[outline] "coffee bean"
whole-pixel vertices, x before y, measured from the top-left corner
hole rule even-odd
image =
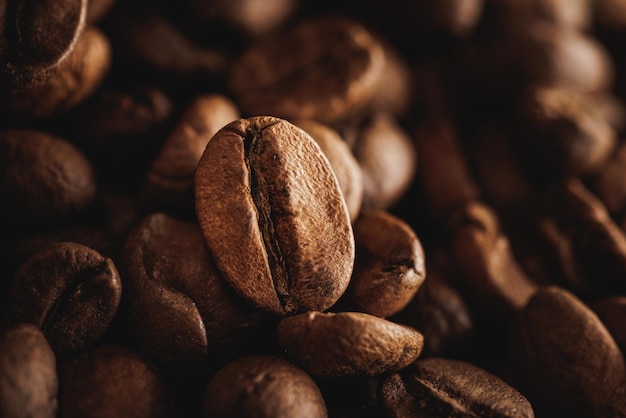
[[[423,336],[414,329],[367,314],[355,312],[330,313],[310,312],[282,319],[278,326],[277,335],[280,344],[294,361],[312,374],[325,377],[374,376],[402,369],[415,360],[421,353],[424,341]]]
[[[346,143],[336,131],[325,125],[309,119],[302,119],[300,120],[295,120],[294,124],[308,133],[318,144],[329,161],[334,173],[336,176],[349,212],[351,221],[354,222],[357,218],[361,207],[363,196],[363,177],[361,169],[352,152]]]
[[[34,80],[44,78],[47,72],[63,61],[73,49],[84,25],[87,5],[87,0],[46,0],[33,2],[25,0],[15,1],[3,0],[0,5],[0,70],[3,83],[7,83],[16,87],[27,85]]]
[[[42,132],[30,130],[7,130],[0,133],[0,171],[2,175],[0,181],[0,210],[3,225],[27,229],[60,221],[81,211],[95,199],[96,187],[92,166],[82,153],[65,140]]]
[[[287,119],[304,118],[329,123],[339,121],[356,112],[371,100],[384,67],[385,60],[382,45],[361,25],[350,20],[334,17],[303,22],[287,33],[254,45],[234,63],[230,75],[229,84],[237,103],[244,113],[250,115],[271,115]]]
[[[279,315],[292,314],[309,310],[325,310],[334,304],[344,292],[349,282],[354,260],[354,239],[347,209],[336,178],[327,159],[313,139],[302,130],[283,120],[271,117],[256,117],[232,122],[220,130],[209,143],[199,163],[195,178],[196,211],[200,225],[218,269],[228,283],[242,296],[261,309]]]
[[[519,313],[510,330],[512,363],[520,379],[520,384],[538,414],[549,416],[564,416],[577,417],[606,416],[599,413],[612,403],[612,396],[623,384],[626,374],[623,356],[614,340],[596,315],[581,301],[569,292],[553,285],[539,290]]]
[[[161,213],[147,216],[129,236],[125,245],[124,262],[124,285],[130,302],[130,312],[133,330],[143,349],[157,361],[171,370],[188,372],[207,367],[215,358],[216,347],[225,346],[230,349],[250,335],[258,321],[258,315],[243,302],[219,276],[210,257],[198,225],[180,221]]]
[[[203,408],[204,416],[208,418],[247,417],[303,417],[320,418],[328,416],[324,400],[313,379],[302,370],[289,362],[280,358],[271,356],[252,356],[241,358],[230,363],[216,373],[207,386],[203,402]]]
[[[79,350],[95,344],[107,329],[117,310],[121,295],[121,286],[119,274],[112,261],[89,248],[75,243],[57,243],[35,254],[22,265],[15,276],[10,293],[9,308],[9,318],[12,323],[28,322],[34,324],[42,330],[55,352],[60,354]]]
[[[35,326],[28,324],[19,324],[5,330],[0,336],[0,416],[7,417],[52,418],[56,417],[58,384],[55,359],[54,354],[43,335]]]
[[[149,196],[164,207],[181,208],[194,212],[193,180],[198,163],[209,141],[217,131],[227,124],[239,118],[239,113],[232,101],[223,95],[214,94],[199,96],[192,101],[165,142],[156,158],[152,163],[151,169],[148,175],[146,188]]]
[[[163,378],[154,367],[139,355],[129,349],[117,346],[103,345],[64,360],[59,366],[60,395],[59,400],[59,417],[65,418],[76,417],[112,418],[125,416],[141,418],[156,417],[173,417],[172,401]]]
[[[384,211],[376,210],[364,210],[354,224],[356,251],[355,269],[347,293],[358,311],[381,317],[390,317],[405,307],[415,295],[425,280],[426,274],[424,263],[424,255],[421,243],[412,228],[400,219]]]
[[[379,396],[388,417],[478,417],[501,418],[524,417],[531,418],[535,416],[531,405],[524,396],[499,378],[469,363],[443,358],[429,358],[419,360],[400,372],[390,375],[382,380],[379,389]]]

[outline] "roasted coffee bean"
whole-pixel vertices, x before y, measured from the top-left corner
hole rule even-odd
[[[523,395],[500,379],[484,370],[466,362],[441,358],[430,358],[419,360],[400,372],[390,375],[382,380],[379,389],[379,397],[388,417],[471,417],[508,418],[519,417],[534,418],[534,413],[531,405]]]
[[[89,248],[75,243],[57,243],[33,255],[19,268],[13,281],[9,299],[9,320],[13,323],[32,323],[41,329],[56,353],[65,353],[82,349],[92,345],[97,342],[107,329],[117,310],[121,295],[121,284],[118,272],[112,261]]]
[[[525,140],[530,148],[528,154],[533,161],[540,160],[550,173],[556,172],[557,176],[584,175],[598,171],[610,157],[617,143],[616,133],[607,118],[596,105],[595,97],[571,89],[555,87],[534,87],[527,91],[521,105],[521,116],[528,131]]]
[[[364,191],[363,196],[363,207],[383,209],[390,209],[408,190],[417,170],[418,154],[409,136],[390,114],[383,113],[375,115],[362,127],[355,144],[353,148],[353,152],[363,172]]]
[[[216,373],[207,386],[203,402],[203,410],[205,418],[286,417],[300,417],[323,418],[328,416],[324,400],[319,389],[311,377],[302,370],[289,362],[280,358],[271,356],[252,356],[240,358],[228,364]]]
[[[302,130],[283,120],[271,117],[257,117],[235,121],[222,128],[210,141],[197,168],[195,179],[196,213],[210,251],[222,276],[239,294],[261,309],[279,315],[293,314],[310,310],[325,310],[334,304],[345,291],[351,276],[354,259],[354,239],[347,208],[336,178],[328,161],[315,141]]]
[[[307,119],[309,120],[295,120],[293,123],[308,133],[318,144],[329,161],[334,173],[336,176],[349,212],[351,221],[354,222],[357,218],[360,211],[363,198],[363,191],[364,191],[362,170],[347,144],[335,130],[323,124]]]
[[[129,349],[118,346],[104,345],[63,360],[59,366],[60,395],[59,400],[59,417],[66,418],[74,417],[113,418],[123,416],[141,418],[166,417],[174,416],[172,401],[163,378],[154,367],[139,355]]]
[[[0,336],[0,416],[9,417],[52,418],[56,417],[58,384],[55,360],[55,356],[44,336],[35,326],[28,324],[20,324],[5,330]]]
[[[403,118],[407,116],[413,104],[414,82],[414,77],[411,71],[409,64],[403,55],[389,41],[382,39],[381,41],[383,46],[385,58],[385,66],[376,87],[373,97],[368,106],[369,113],[388,113],[399,118]]]
[[[34,80],[45,78],[48,72],[65,59],[73,49],[84,25],[87,6],[87,0],[46,0],[33,2],[25,0],[1,0],[0,5],[0,69],[2,84],[6,89],[6,84],[21,87],[30,83]]]
[[[362,109],[373,96],[385,65],[384,49],[380,43],[368,30],[358,23],[347,19],[335,17],[307,21],[299,24],[289,32],[253,45],[233,65],[228,84],[239,106],[246,115],[270,115],[287,119],[304,118],[328,123],[340,121]]]
[[[91,163],[72,145],[63,139],[42,132],[30,130],[8,130],[0,132],[0,209],[5,227],[18,227],[27,229],[57,222],[80,212],[94,201],[96,190],[95,179]]]
[[[423,336],[417,331],[409,327],[367,314],[355,312],[329,313],[310,312],[282,319],[278,326],[277,336],[280,344],[294,361],[313,375],[326,377],[375,376],[385,373],[399,370],[411,363],[420,355],[424,342]]]
[[[215,94],[208,94],[197,97],[190,103],[174,129],[170,134],[153,163],[148,174],[146,189],[149,196],[164,207],[180,208],[189,210],[193,213],[194,204],[193,181],[197,165],[209,141],[217,131],[227,124],[239,118],[239,113],[232,101],[223,95]]]
[[[25,118],[50,118],[56,115],[66,112],[85,100],[88,96],[92,95],[101,84],[109,70],[111,64],[112,54],[111,48],[108,40],[104,33],[95,27],[87,27],[78,39],[72,51],[46,78],[12,94],[8,100],[9,111]]]
[[[473,202],[468,204],[453,215],[449,224],[452,243],[452,249],[453,259],[459,276],[467,290],[481,310],[500,316],[506,316],[523,307],[537,289],[537,285],[527,277],[515,258],[508,237],[500,228],[499,221],[492,209],[479,202]]]
[[[532,403],[538,415],[579,417],[606,416],[603,411],[610,407],[615,393],[623,384],[626,375],[623,356],[614,340],[597,316],[581,301],[569,292],[556,286],[540,289],[520,312],[510,330],[512,363],[519,377],[522,390]]]
[[[223,346],[229,348],[249,335],[259,318],[232,290],[218,274],[211,259],[199,227],[195,224],[179,221],[161,213],[148,215],[130,235],[125,245],[124,259],[124,288],[128,296],[132,328],[142,347],[151,357],[170,370],[190,372],[196,369],[206,369],[215,356],[216,347]]]
[[[356,251],[355,269],[347,293],[351,302],[358,311],[381,317],[390,317],[405,307],[415,295],[424,282],[426,275],[422,245],[412,228],[403,221],[387,212],[378,210],[364,210],[354,224]]]

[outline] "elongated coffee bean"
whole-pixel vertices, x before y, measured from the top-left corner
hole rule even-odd
[[[349,282],[354,260],[354,240],[348,212],[338,182],[320,148],[308,134],[286,121],[271,116],[236,120],[223,128],[210,141],[200,161],[195,178],[196,211],[200,226],[219,271],[236,291],[259,308],[281,316],[311,310],[323,311],[333,305],[344,292]]]

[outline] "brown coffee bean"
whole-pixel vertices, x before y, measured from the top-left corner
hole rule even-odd
[[[4,0],[0,2],[0,59],[0,69],[2,81],[18,87],[26,85],[37,79],[45,78],[48,72],[65,59],[73,49],[84,26],[87,4],[87,0],[49,0],[33,1],[23,0],[19,1]]]
[[[593,2],[593,9],[595,17],[599,27],[614,30],[623,30],[626,26],[626,1],[622,0],[597,0]]]
[[[0,335],[0,416],[7,417],[52,418],[56,417],[58,384],[55,359],[54,354],[43,335],[35,326],[28,324],[20,324],[7,329]]]
[[[92,345],[104,334],[116,313],[121,295],[121,284],[118,272],[112,261],[89,248],[75,243],[57,243],[33,255],[20,268],[16,274],[10,291],[8,319],[13,323],[25,322],[34,324],[41,329],[56,353],[64,353],[78,350]]]
[[[588,296],[606,295],[615,292],[622,292],[626,287],[626,236],[616,223],[612,220],[603,204],[578,180],[570,180],[561,188],[551,191],[548,207],[539,221],[538,229],[542,240],[539,244],[543,247],[544,260],[553,269],[554,279],[563,283],[577,293]]]
[[[354,222],[357,218],[361,207],[363,196],[363,176],[361,168],[347,144],[335,130],[325,125],[309,119],[304,119],[300,120],[295,120],[293,123],[308,133],[318,144],[329,161],[334,173],[336,176],[349,212],[351,221]]]
[[[336,178],[328,161],[315,141],[302,130],[283,120],[271,117],[256,117],[232,122],[220,130],[209,143],[197,168],[195,180],[196,211],[200,225],[218,269],[227,282],[242,296],[261,309],[281,316],[310,310],[325,310],[334,304],[345,291],[351,276],[354,259],[354,240],[347,208]]]
[[[509,239],[500,227],[498,218],[491,208],[479,202],[472,202],[456,212],[452,217],[449,225],[452,243],[453,258],[459,277],[479,308],[487,312],[500,316],[506,316],[526,305],[527,301],[537,291],[537,285],[527,277],[525,273],[519,265],[512,251]]]
[[[311,374],[324,377],[373,376],[402,369],[412,362],[420,355],[424,343],[423,336],[417,331],[409,327],[367,314],[354,312],[330,313],[310,312],[282,319],[278,326],[277,335],[279,343],[285,350],[287,355]]]
[[[385,59],[382,45],[360,24],[344,18],[332,17],[303,22],[291,30],[254,45],[234,63],[230,74],[229,85],[240,108],[248,115],[271,115],[288,119],[303,118],[329,123],[339,121],[354,113],[367,104],[373,95],[384,68]]]
[[[394,315],[406,306],[415,295],[423,283],[426,275],[422,245],[412,228],[402,220],[387,212],[378,210],[364,210],[354,224],[356,251],[355,267],[347,294],[358,311],[385,318]]]
[[[596,301],[590,304],[590,308],[594,311],[611,334],[620,348],[622,353],[626,353],[626,330],[623,325],[626,318],[626,297],[622,296],[614,296]]]
[[[94,24],[99,22],[104,19],[114,5],[117,0],[87,0],[87,11],[86,20],[88,24]]]
[[[388,113],[398,118],[404,118],[409,112],[413,101],[414,85],[412,70],[405,56],[391,43],[383,39],[381,42],[383,46],[385,58],[385,65],[376,87],[374,94],[368,106],[368,111],[372,113]]]
[[[364,191],[363,196],[363,207],[382,209],[390,209],[408,190],[417,170],[418,156],[413,143],[409,136],[393,117],[388,114],[381,113],[375,115],[362,127],[355,144],[353,148],[353,152],[363,172]]]
[[[299,417],[324,418],[328,416],[324,400],[319,389],[311,377],[301,369],[287,361],[274,356],[251,356],[237,359],[219,370],[210,381],[206,389],[203,402],[203,413],[206,418],[235,418],[255,417],[262,418]]]
[[[607,416],[598,413],[606,408],[614,394],[623,383],[626,376],[623,356],[610,334],[595,314],[575,296],[562,288],[551,286],[539,290],[519,313],[511,328],[511,345],[512,363],[519,377],[522,391],[529,398],[538,414],[545,416],[565,416],[576,417]]]
[[[533,165],[539,160],[551,173],[555,173],[559,176],[583,175],[595,172],[605,165],[613,152],[617,142],[616,133],[604,114],[598,108],[594,96],[567,88],[553,87],[532,87],[526,91],[521,104],[521,117],[528,131],[525,139]]]
[[[519,417],[534,418],[533,408],[526,398],[516,390],[494,375],[469,363],[450,359],[438,358],[419,359],[401,372],[384,377],[379,387],[379,397],[388,417],[465,417],[508,418]]]
[[[98,88],[109,70],[112,52],[107,37],[98,29],[94,27],[87,27],[78,39],[76,45],[70,54],[43,80],[33,84],[29,87],[18,91],[11,95],[8,105],[11,112],[26,118],[49,118],[67,111],[82,102]]]
[[[59,417],[64,418],[76,417],[111,418],[123,417],[152,418],[173,416],[171,401],[164,380],[151,364],[129,349],[117,346],[105,345],[67,359],[59,365],[60,396],[59,401]]]
[[[0,211],[3,224],[14,228],[19,226],[26,229],[59,221],[80,212],[94,200],[96,187],[92,166],[82,153],[65,140],[42,132],[27,130],[8,130],[0,133]]]
[[[215,94],[208,94],[197,97],[190,103],[174,129],[169,135],[153,163],[148,174],[146,187],[148,195],[158,203],[166,207],[190,209],[193,214],[194,205],[193,186],[193,180],[198,163],[209,141],[217,131],[227,124],[239,118],[239,113],[232,101],[223,95]]]
[[[223,346],[229,347],[242,340],[251,333],[259,318],[230,288],[218,275],[208,253],[204,239],[197,225],[176,220],[162,213],[147,216],[126,240],[124,256],[124,283],[130,306],[130,314],[133,330],[143,349],[161,364],[175,371],[191,371],[206,367],[215,355],[216,347]]]

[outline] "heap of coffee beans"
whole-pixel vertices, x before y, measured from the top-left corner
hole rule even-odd
[[[261,418],[626,417],[626,0],[317,0],[0,0],[0,417]]]

